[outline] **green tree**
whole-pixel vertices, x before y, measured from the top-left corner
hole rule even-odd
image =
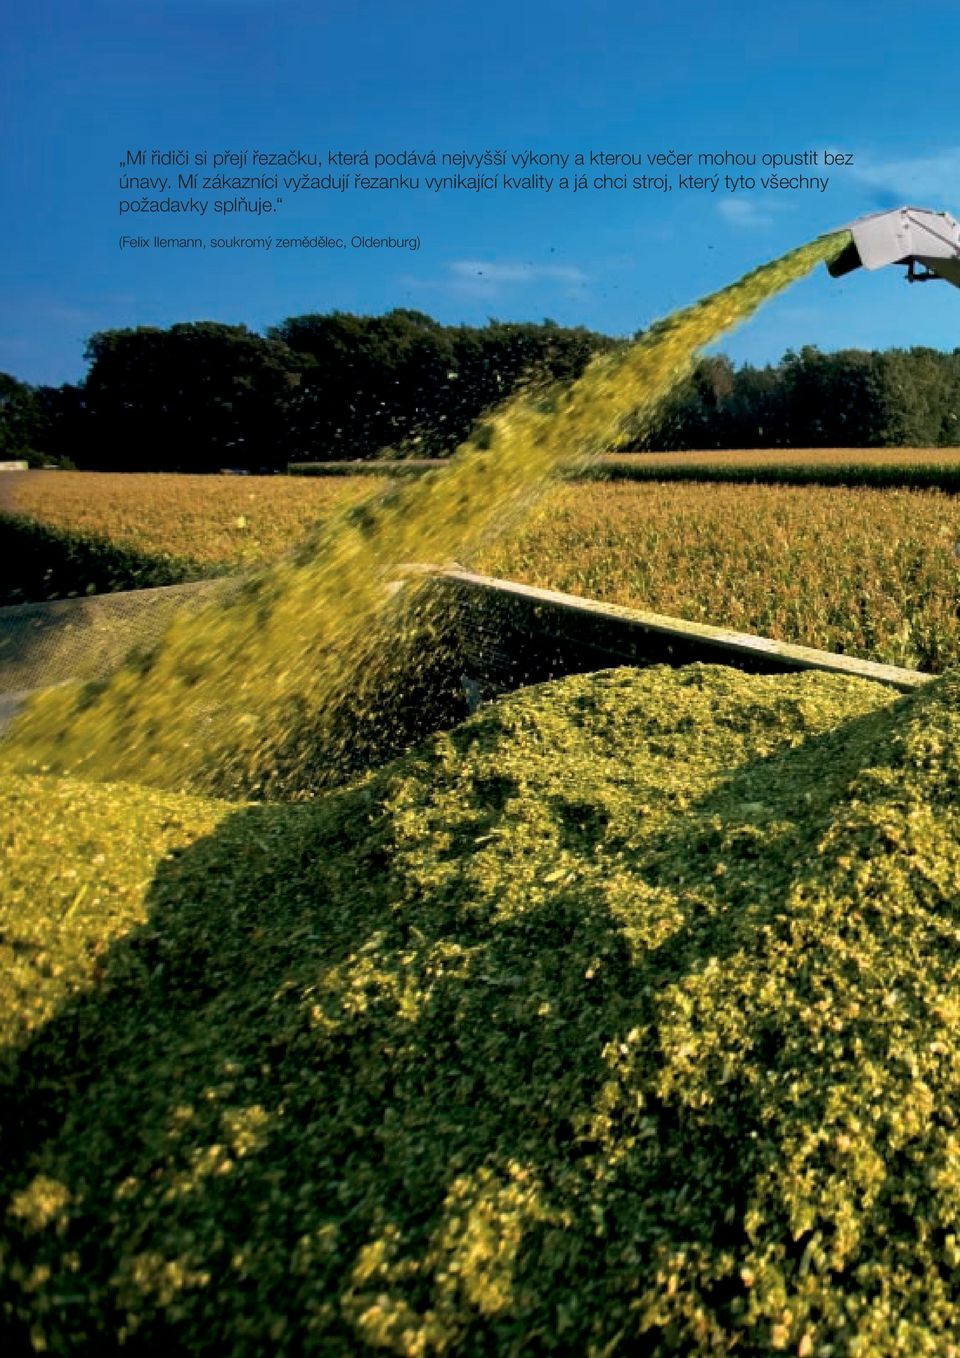
[[[457,447],[487,412],[515,391],[521,381],[570,381],[578,376],[593,353],[615,342],[581,328],[564,329],[551,320],[538,324],[491,321],[484,327],[445,327],[421,312],[400,308],[379,317],[363,317],[341,312],[293,317],[270,329],[267,334],[313,359],[293,414],[291,433],[300,455],[336,458],[368,457],[384,449],[424,455],[442,455]]]
[[[282,343],[256,335],[245,327],[211,322],[189,322],[165,328],[147,327],[99,332],[89,339],[85,354],[91,366],[83,391],[89,415],[89,439],[79,458],[81,465],[131,470],[174,470],[211,471],[227,465],[253,469],[285,466],[288,456],[285,416],[306,361]]]
[[[34,466],[43,461],[46,422],[42,405],[33,386],[20,381],[8,373],[0,372],[0,460],[16,460],[25,459]]]

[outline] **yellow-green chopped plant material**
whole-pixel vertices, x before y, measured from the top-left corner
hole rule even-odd
[[[753,313],[765,300],[844,248],[850,233],[841,232],[804,245],[661,322],[631,347],[598,356],[570,388],[523,394],[509,403],[443,470],[406,484],[331,521],[301,550],[268,571],[223,606],[176,625],[150,658],[124,667],[103,689],[65,687],[38,699],[18,722],[11,736],[11,757],[16,764],[230,796],[287,797],[308,794],[350,758],[356,721],[340,722],[345,705],[363,718],[358,692],[378,712],[380,677],[397,671],[400,655],[425,655],[432,650],[435,620],[422,621],[415,606],[421,581],[408,584],[401,609],[386,586],[403,562],[446,562],[476,550],[532,504],[553,475],[577,462],[586,462],[616,443],[628,419],[648,416],[690,367],[699,348]],[[339,724],[347,733],[338,750],[328,737]],[[317,744],[325,750],[318,769]]]
[[[257,1355],[585,1355],[949,1355],[960,1326],[960,676],[953,672],[910,697],[841,676],[748,677],[718,666],[580,675],[512,695],[373,774],[307,803],[240,805],[35,775],[4,784],[3,933],[0,1314],[14,1352]]]

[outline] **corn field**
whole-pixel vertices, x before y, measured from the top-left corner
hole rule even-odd
[[[778,486],[626,482],[557,487],[512,539],[502,540],[471,565],[479,570],[531,584],[894,664],[938,672],[960,661],[960,502],[940,492]]]
[[[469,564],[487,573],[595,598],[935,673],[960,662],[960,500],[941,491],[699,482],[608,481],[557,485],[523,524]],[[315,522],[349,504],[381,494],[388,484],[381,478],[240,478],[49,472],[16,477],[3,508],[63,531],[101,535],[118,544],[211,568],[240,568],[273,560],[304,536]],[[873,465],[932,465],[944,450],[820,450],[802,450],[811,467],[864,457]],[[635,459],[670,467],[692,457],[719,466],[759,467],[779,454],[736,451],[716,454],[676,454]]]

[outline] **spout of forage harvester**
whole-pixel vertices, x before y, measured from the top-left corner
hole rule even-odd
[[[827,267],[832,277],[839,277],[859,267],[874,270],[889,264],[907,265],[907,279],[912,282],[941,278],[960,288],[960,224],[947,212],[905,206],[892,210],[863,216],[847,225],[853,239]]]

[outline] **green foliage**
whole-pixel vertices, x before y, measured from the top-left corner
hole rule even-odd
[[[960,975],[960,681],[954,674],[907,700],[862,682],[821,675],[758,678],[697,666],[580,676],[515,695],[355,785],[301,805],[236,807],[138,788],[19,777],[3,785],[3,1135],[0,1297],[8,1340],[61,1355],[100,1352],[297,1355],[611,1355],[947,1355],[960,1325],[957,1234]]]
[[[5,373],[0,373],[0,460],[26,460],[30,467],[39,467],[55,462],[65,466],[70,465],[69,451],[74,420],[78,406],[78,389],[67,384],[57,388],[28,385]]]
[[[106,331],[91,335],[84,354],[91,367],[82,387],[32,387],[0,373],[0,456],[28,458],[32,465],[68,458],[83,469],[158,471],[275,470],[300,457],[363,458],[388,449],[401,458],[448,453],[466,437],[478,416],[510,395],[522,381],[570,381],[579,375],[591,355],[615,342],[580,328],[492,322],[485,328],[445,327],[418,311],[398,308],[378,318],[338,312],[289,318],[260,337],[241,325],[202,322]]]
[[[805,346],[798,352],[788,351],[779,365],[757,368],[746,364],[736,371],[725,357],[702,358],[693,374],[670,398],[652,423],[633,429],[631,446],[646,450],[784,447],[952,446],[960,442],[960,349],[948,354],[927,348],[880,351],[846,350],[823,354],[815,346]]]
[[[615,346],[612,340],[581,328],[567,329],[546,321],[541,324],[491,322],[485,327],[445,327],[416,310],[395,309],[377,318],[339,312],[292,317],[266,332],[312,360],[297,397],[291,419],[291,446],[304,454],[320,452],[325,458],[370,456],[390,447],[415,458],[449,453],[469,435],[478,417],[516,392],[522,382],[575,381],[593,354]]]
[[[100,332],[89,339],[86,355],[92,366],[83,387],[31,387],[0,373],[0,452],[9,457],[72,459],[83,468],[211,471],[226,466],[256,470],[281,468],[289,461],[340,460],[389,455],[400,459],[444,456],[477,431],[478,422],[524,386],[534,388],[574,382],[594,355],[621,347],[621,341],[577,327],[490,320],[485,327],[445,326],[419,311],[397,308],[377,318],[336,311],[290,317],[260,336],[243,327],[207,322]],[[930,349],[824,352],[806,345],[774,365],[736,368],[724,356],[703,357],[657,412],[637,409],[616,445],[661,450],[694,448],[948,446],[960,443],[960,349],[949,354]]]
[[[0,372],[0,459],[9,460],[26,459],[33,463],[37,455],[37,444],[41,442],[41,413],[34,389],[27,384],[20,382],[9,374]]]
[[[100,469],[214,471],[224,467],[267,469],[284,466],[288,457],[283,417],[296,389],[294,383],[308,362],[277,341],[264,339],[242,326],[198,322],[173,325],[167,331],[153,326],[101,332],[90,337],[85,355],[91,365],[83,390],[88,412],[85,443],[75,458],[79,467]]]

